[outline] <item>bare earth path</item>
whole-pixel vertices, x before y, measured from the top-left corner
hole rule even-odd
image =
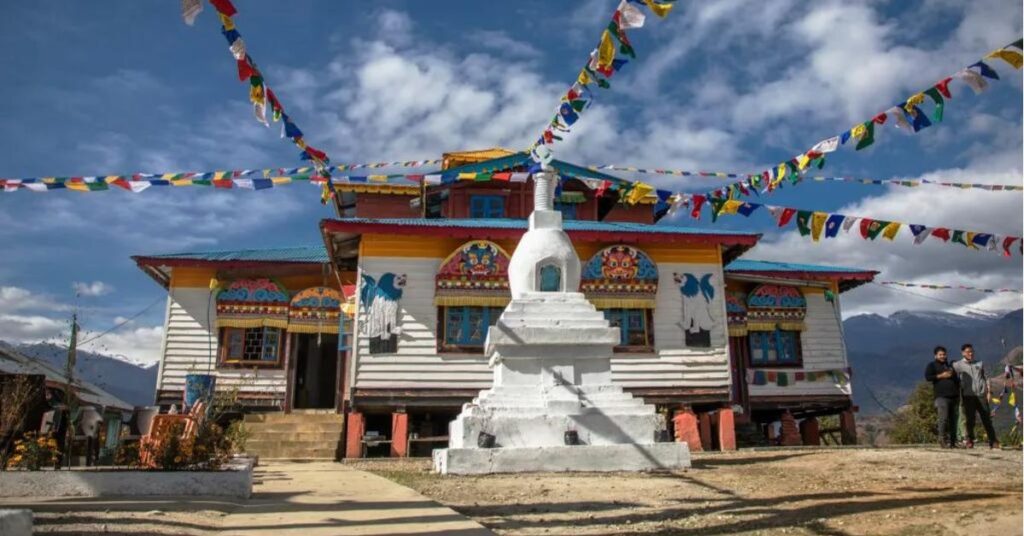
[[[378,476],[338,463],[271,463],[256,468],[254,496],[248,501],[198,498],[134,499],[99,499],[85,498],[43,499],[32,501],[4,501],[5,506],[30,508],[34,511],[37,533],[64,534],[168,534],[199,535],[214,534],[237,535],[395,535],[403,534],[472,536],[493,534],[477,523],[407,488]]]
[[[649,534],[716,535],[734,534],[867,535],[989,535],[1009,536],[1022,534],[1022,456],[1020,451],[913,449],[780,450],[696,455],[690,471],[668,474],[540,474],[475,477],[439,477],[430,473],[428,461],[363,461],[352,465],[396,480],[502,534]]]

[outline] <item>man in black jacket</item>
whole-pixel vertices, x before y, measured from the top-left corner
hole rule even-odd
[[[934,348],[934,360],[927,365],[925,372],[925,379],[933,384],[934,403],[938,413],[938,432],[940,445],[944,448],[952,448],[956,446],[957,440],[959,389],[957,376],[951,365],[947,360],[947,350],[940,345]]]

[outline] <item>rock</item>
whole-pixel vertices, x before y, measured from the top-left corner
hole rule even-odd
[[[147,515],[156,516],[162,516],[166,514],[160,510],[152,510],[148,512],[147,511]]]

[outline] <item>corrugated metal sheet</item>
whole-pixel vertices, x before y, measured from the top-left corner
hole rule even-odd
[[[783,272],[822,273],[868,273],[874,271],[865,269],[827,265],[817,265],[793,263],[740,259],[737,259],[726,266],[726,272]]]
[[[199,252],[190,252],[150,255],[142,256],[147,258],[162,259],[182,259],[212,261],[254,261],[322,263],[328,260],[324,245],[314,245],[312,246],[303,246],[279,248],[231,250]]]

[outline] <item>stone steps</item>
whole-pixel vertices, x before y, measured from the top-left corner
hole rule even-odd
[[[246,451],[266,459],[317,460],[332,460],[337,458],[339,447],[343,440],[344,424],[344,417],[332,411],[313,410],[289,413],[253,413],[244,416],[245,427],[250,431],[250,436],[246,443]]]

